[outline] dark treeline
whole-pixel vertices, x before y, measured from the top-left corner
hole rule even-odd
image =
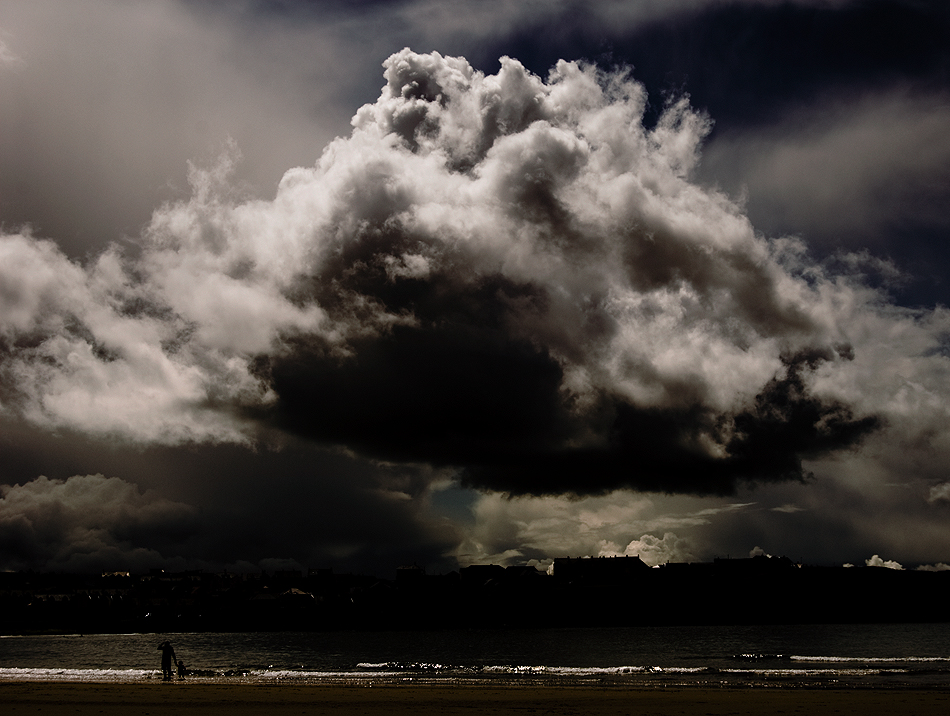
[[[556,559],[552,575],[527,566],[475,565],[445,574],[428,575],[418,566],[397,568],[395,579],[336,573],[329,569],[251,574],[152,571],[147,574],[112,573],[93,575],[23,572],[0,573],[0,633],[74,633],[370,629],[428,629],[467,627],[625,626],[677,624],[765,624],[947,621],[950,598],[950,572],[901,571],[877,567],[822,567],[797,565],[787,559],[761,556],[748,559],[718,559],[711,563],[669,564],[650,569],[637,557]]]

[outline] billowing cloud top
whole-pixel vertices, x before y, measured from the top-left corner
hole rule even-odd
[[[2,409],[40,424],[152,442],[253,442],[266,425],[381,459],[457,467],[471,486],[513,493],[595,493],[622,487],[725,494],[743,480],[801,479],[802,459],[849,446],[880,425],[880,404],[861,399],[854,316],[883,316],[872,291],[809,263],[799,243],[758,236],[735,204],[689,180],[710,122],[682,100],[670,103],[654,127],[644,126],[645,91],[629,74],[561,61],[544,81],[507,57],[496,76],[475,71],[464,59],[405,50],[387,59],[381,97],[355,114],[351,136],[332,141],[315,167],[288,170],[273,200],[241,201],[227,186],[232,155],[210,170],[192,169],[193,197],[157,210],[134,258],[113,248],[81,267],[52,245],[22,232],[0,240],[0,401]]]

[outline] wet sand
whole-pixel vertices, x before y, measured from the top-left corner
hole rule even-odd
[[[0,682],[0,700],[5,715],[42,714],[49,716],[200,716],[250,714],[369,716],[389,714],[456,716],[485,716],[493,714],[596,716],[610,714],[636,714],[640,716],[710,716],[775,714],[840,715],[844,714],[922,716],[950,714],[950,691],[738,688],[637,689],[580,687],[526,688],[419,686],[311,686],[198,684],[194,683],[108,684],[42,683]]]

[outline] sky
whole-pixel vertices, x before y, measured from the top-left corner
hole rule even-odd
[[[943,569],[950,560],[950,101],[950,9],[945,3],[887,0],[545,2],[84,0],[0,2],[0,570],[88,571],[332,569],[391,577],[398,565],[416,563],[434,574],[477,563],[550,565],[555,557],[639,554],[649,565],[773,553],[808,563]]]

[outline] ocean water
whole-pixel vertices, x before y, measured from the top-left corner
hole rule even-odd
[[[376,684],[386,683],[535,685],[568,684],[662,686],[735,686],[873,688],[950,688],[950,624],[636,627],[611,629],[535,629],[294,633],[210,633],[26,636],[0,637],[0,680],[136,682],[161,679],[159,643],[167,638],[190,670],[189,680],[210,682]]]

